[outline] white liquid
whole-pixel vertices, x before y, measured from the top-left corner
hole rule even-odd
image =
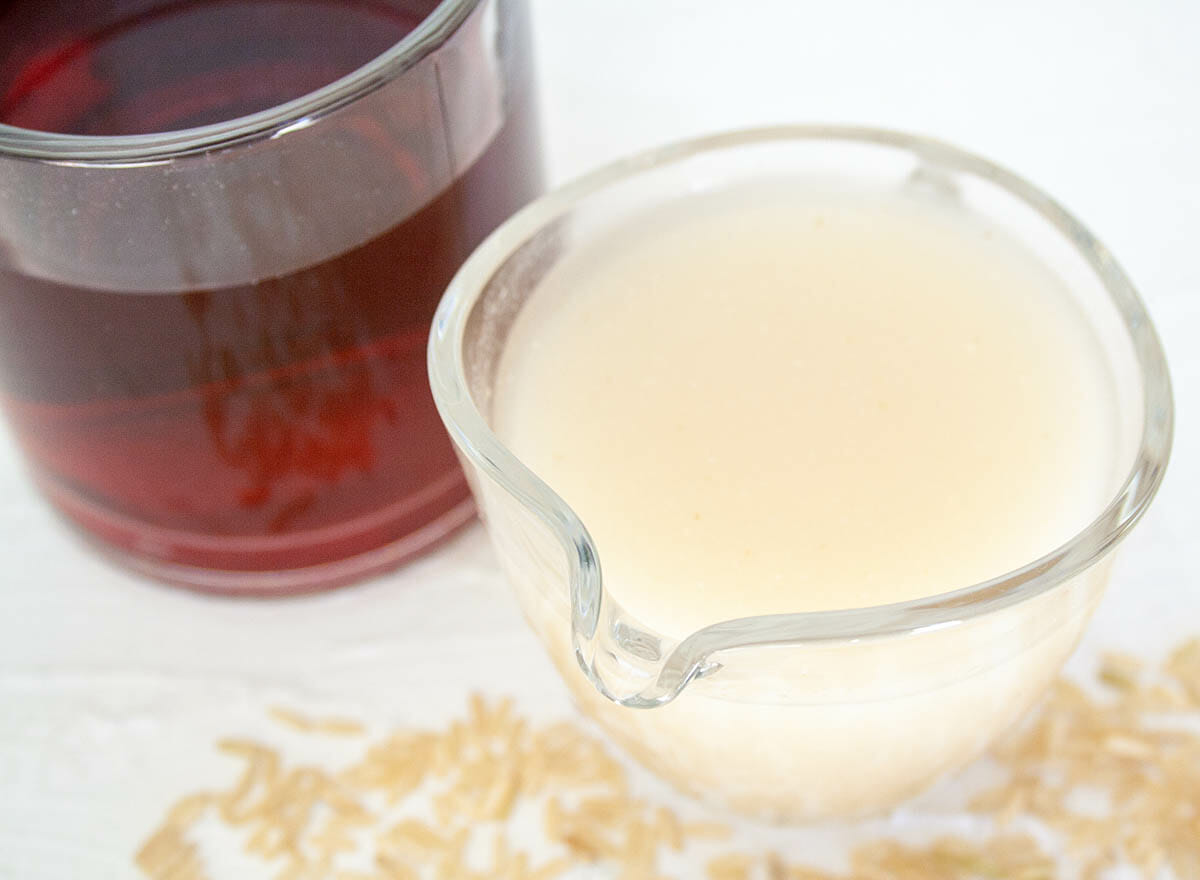
[[[743,616],[885,604],[965,587],[1028,563],[1070,539],[1098,513],[1108,492],[1116,409],[1104,360],[1084,321],[1051,273],[1012,244],[936,205],[911,198],[800,190],[793,186],[723,194],[646,219],[557,268],[522,312],[506,349],[497,384],[494,424],[502,440],[579,514],[597,542],[607,588],[633,615],[659,631],[681,637],[706,624]]]
[[[874,605],[941,593],[1009,572],[1069,540],[1099,512],[1120,481],[1118,411],[1106,359],[1081,311],[1050,270],[998,232],[929,196],[863,193],[790,183],[693,198],[636,220],[569,253],[548,273],[518,317],[500,363],[491,416],[501,440],[574,508],[597,542],[605,589],[641,623],[677,640],[706,624],[753,615]],[[722,656],[717,674],[692,682],[672,703],[650,710],[627,709],[604,699],[578,669],[571,642],[563,554],[555,538],[504,491],[482,478],[477,487],[500,558],[528,616],[581,705],[643,762],[684,789],[743,811],[793,820],[868,813],[891,806],[977,755],[1027,709],[1056,674],[1102,593],[1109,566],[1103,562],[1037,598],[952,626],[891,638],[752,649]]]

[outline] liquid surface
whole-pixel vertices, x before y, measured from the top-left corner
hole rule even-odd
[[[79,135],[123,135],[168,131],[215,123],[264,110],[322,87],[357,69],[401,40],[437,5],[435,0],[117,0],[0,0],[0,122],[29,129]]]
[[[877,196],[788,183],[695,198],[629,225],[573,255],[549,274],[519,317],[501,362],[492,420],[501,439],[575,509],[597,542],[607,590],[645,625],[679,636],[716,621],[751,615],[859,607],[919,598],[970,585],[1032,561],[1072,537],[1096,515],[1112,489],[1115,404],[1099,346],[1054,275],[997,232],[916,195]]]

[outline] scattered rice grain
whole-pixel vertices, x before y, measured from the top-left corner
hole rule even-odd
[[[604,744],[566,722],[533,729],[516,714],[510,700],[492,703],[473,695],[464,718],[441,731],[398,732],[368,747],[361,760],[337,774],[306,766],[287,768],[274,748],[245,739],[222,739],[217,749],[244,762],[240,775],[226,792],[199,792],[177,801],[134,858],[149,880],[208,880],[189,829],[210,813],[242,834],[245,848],[265,859],[287,859],[274,880],[554,880],[578,865],[603,863],[621,880],[659,880],[659,854],[728,840],[733,829],[717,822],[682,822],[672,810],[632,795],[624,768]],[[1097,673],[1109,696],[1098,699],[1075,683],[1059,681],[1030,725],[995,748],[992,754],[1009,779],[974,799],[972,807],[998,830],[981,841],[946,836],[921,847],[883,839],[854,850],[850,875],[790,863],[778,854],[720,853],[706,863],[709,880],[1049,880],[1057,876],[1055,863],[1033,838],[1002,829],[1033,822],[1066,847],[1079,880],[1098,880],[1123,863],[1148,880],[1169,867],[1177,880],[1200,879],[1200,735],[1193,726],[1200,703],[1200,642],[1199,638],[1179,646],[1156,671],[1127,655],[1106,654]],[[519,806],[542,803],[543,835],[566,854],[534,867],[528,853],[512,846],[506,828]],[[272,709],[271,717],[303,733],[361,734],[364,726],[348,719],[312,719],[287,709]],[[430,797],[436,824],[412,817],[386,820],[377,803],[405,809],[413,798]],[[467,859],[467,844],[480,827],[495,833],[488,868],[473,868]],[[1108,809],[1079,813],[1071,797],[1087,789]],[[373,861],[374,871],[363,872],[340,866],[342,855]]]

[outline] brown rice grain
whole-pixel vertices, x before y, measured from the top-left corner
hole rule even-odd
[[[311,718],[288,708],[276,706],[268,709],[269,716],[280,724],[302,733],[335,736],[360,736],[366,733],[365,727],[359,722],[350,719],[334,717],[326,718]]]
[[[173,826],[166,826],[150,837],[135,856],[134,862],[150,880],[208,880],[195,845],[185,838],[179,829]]]
[[[754,860],[751,856],[740,853],[731,853],[710,859],[706,868],[707,877],[711,880],[750,880],[754,865]]]
[[[1119,652],[1107,652],[1101,658],[1098,679],[1103,683],[1115,689],[1122,691],[1128,691],[1137,687],[1141,677],[1144,665],[1141,660],[1128,654]]]
[[[714,840],[728,840],[732,835],[732,829],[724,823],[708,821],[683,822],[682,829],[684,836],[690,838]]]
[[[182,797],[168,810],[164,824],[183,829],[189,827],[199,820],[208,809],[216,803],[216,796],[208,791]]]

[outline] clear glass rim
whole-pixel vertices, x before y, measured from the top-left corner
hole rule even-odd
[[[1093,565],[1119,542],[1141,518],[1159,488],[1171,450],[1174,417],[1171,386],[1163,349],[1144,305],[1128,277],[1105,248],[1074,216],[1036,187],[1011,172],[969,152],[931,138],[875,128],[839,125],[795,125],[751,129],[700,137],[644,152],[602,167],[542,197],[511,218],[484,241],[454,277],[436,313],[429,345],[430,379],[438,409],[455,442],[470,462],[548,524],[568,551],[570,570],[570,612],[576,655],[584,672],[604,695],[627,706],[650,707],[670,701],[694,678],[710,670],[709,657],[718,651],[757,646],[855,640],[904,635],[953,626],[1039,596]],[[1061,546],[1023,566],[988,580],[928,597],[872,607],[749,617],[712,624],[678,641],[659,635],[665,649],[649,671],[653,681],[624,694],[616,692],[613,680],[597,669],[597,642],[604,638],[601,620],[612,623],[614,602],[603,589],[598,552],[582,521],[566,503],[511,453],[493,433],[471,399],[463,357],[465,329],[477,301],[503,263],[529,238],[594,193],[632,177],[703,153],[794,139],[850,142],[899,148],[930,162],[983,177],[1035,210],[1071,243],[1100,279],[1124,321],[1140,369],[1144,409],[1143,428],[1134,462],[1115,496],[1091,523]]]
[[[397,77],[444,43],[483,0],[442,0],[412,32],[386,51],[340,79],[290,101],[256,113],[204,126],[158,133],[116,136],[72,135],[26,129],[0,123],[0,158],[7,156],[34,160],[98,164],[153,161],[221,149],[238,143],[272,138],[295,126],[306,125],[370,93]]]

